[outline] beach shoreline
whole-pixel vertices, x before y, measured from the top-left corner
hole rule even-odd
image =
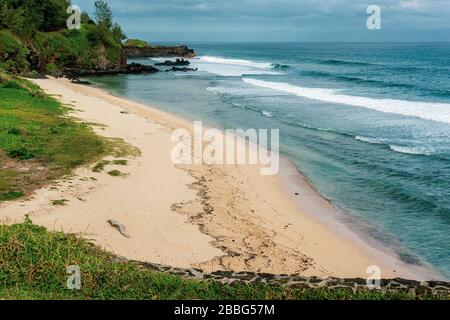
[[[275,177],[261,177],[259,167],[245,166],[216,167],[206,166],[175,166],[170,160],[170,134],[174,129],[192,127],[190,123],[184,119],[149,106],[116,97],[101,89],[72,83],[65,79],[35,80],[47,93],[57,95],[60,100],[75,107],[74,116],[87,122],[104,124],[105,128],[95,127],[97,134],[122,139],[143,151],[140,158],[130,159],[130,164],[124,168],[129,176],[116,179],[105,174],[95,174],[87,167],[76,171],[74,180],[59,182],[58,191],[51,190],[52,186],[37,191],[32,199],[0,205],[0,218],[9,223],[21,222],[26,211],[33,221],[50,229],[80,234],[98,244],[105,249],[125,258],[180,267],[196,267],[208,271],[224,270],[262,272],[282,274],[297,273],[307,276],[368,277],[367,268],[372,265],[380,266],[383,278],[405,278],[423,280],[435,277],[428,269],[407,265],[391,254],[365,242],[336,219],[336,209],[325,199],[319,195],[287,160],[283,160],[280,175]],[[114,218],[124,224],[131,233],[131,239],[124,238],[105,222]],[[50,205],[48,201],[58,196],[72,197],[67,206],[59,208]]]

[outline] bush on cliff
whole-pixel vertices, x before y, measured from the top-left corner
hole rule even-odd
[[[51,64],[55,65],[58,70],[62,70],[65,68],[77,68],[88,69],[105,68],[120,64],[122,55],[122,49],[120,44],[113,39],[112,34],[107,32],[97,25],[83,25],[81,30],[65,30],[61,32],[49,33],[38,32],[33,43],[37,58],[37,68],[40,70],[45,69],[46,65]]]
[[[65,27],[67,18],[67,9],[70,4],[70,0],[0,0],[0,29],[8,28],[15,33],[22,36],[33,36],[35,32],[40,31],[46,32],[59,30]]]
[[[3,69],[16,74],[29,75],[31,71],[35,70],[46,73],[59,73],[67,68],[98,69],[115,68],[123,62],[122,46],[121,42],[126,37],[118,24],[114,24],[111,10],[105,1],[95,1],[97,22],[92,21],[86,12],[82,14],[82,30],[69,30],[65,27],[68,16],[66,10],[71,1],[66,0],[0,0],[0,65]]]
[[[137,39],[128,39],[124,44],[125,47],[131,47],[144,48],[149,46],[149,44],[145,41]]]
[[[29,70],[29,63],[27,58],[29,51],[22,41],[17,36],[13,35],[10,31],[4,30],[0,30],[0,67],[5,70],[10,72],[17,73]]]

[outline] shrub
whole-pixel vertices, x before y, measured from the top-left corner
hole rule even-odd
[[[8,134],[15,135],[21,135],[22,132],[21,129],[14,127],[12,129],[11,127],[8,131]]]
[[[0,30],[0,67],[6,71],[23,74],[29,71],[29,64],[27,58],[29,51],[20,39],[9,31],[5,30]]]
[[[149,44],[145,41],[137,39],[128,39],[124,44],[125,47],[134,47],[143,48],[149,46]]]
[[[24,147],[18,147],[12,149],[7,152],[7,155],[12,158],[16,158],[20,160],[27,160],[31,159],[35,157],[35,153],[32,151],[31,151]]]
[[[0,193],[0,201],[9,201],[17,199],[25,195],[24,194],[22,191],[9,191],[11,192]]]

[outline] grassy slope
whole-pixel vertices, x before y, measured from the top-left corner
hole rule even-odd
[[[66,67],[86,69],[100,69],[120,65],[122,54],[122,49],[120,44],[113,40],[112,35],[107,32],[103,32],[95,26],[89,25],[83,25],[80,30],[64,30],[57,32],[37,32],[35,36],[31,39],[22,40],[18,36],[14,35],[8,30],[0,30],[0,68],[16,74],[29,75],[35,71],[47,73],[53,73],[64,70]]]
[[[18,73],[29,70],[29,64],[27,60],[27,56],[29,53],[29,51],[21,40],[10,32],[6,30],[0,30],[0,67],[11,72]]]
[[[0,226],[0,298],[9,299],[214,299],[218,300],[239,299],[250,299],[254,300],[267,299],[413,299],[407,294],[384,294],[376,292],[353,294],[340,290],[295,290],[261,284],[249,285],[226,285],[215,282],[190,280],[145,269],[134,263],[125,263],[115,262],[114,257],[81,239],[60,233],[50,232],[27,221],[23,224],[10,226]],[[66,274],[67,266],[78,265],[82,273],[82,289],[73,291],[66,289],[67,276]]]
[[[66,116],[68,109],[52,98],[42,93],[38,87],[25,80],[17,79],[2,73],[0,79],[0,201],[13,199],[23,195],[49,181],[67,174],[75,167],[93,162],[110,151],[110,146],[108,141],[94,134],[86,124],[79,123]],[[35,173],[40,169],[41,174]]]

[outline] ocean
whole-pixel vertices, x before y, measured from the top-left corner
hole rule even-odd
[[[180,73],[166,72],[150,75],[128,75],[94,78],[90,80],[114,93],[136,101],[150,104],[193,120],[202,120],[209,125],[221,128],[280,128],[281,154],[291,160],[316,189],[349,218],[350,227],[375,239],[387,248],[394,250],[407,263],[430,265],[450,279],[450,43],[375,43],[191,43],[199,57],[191,60],[191,67],[199,68],[197,72]],[[165,59],[144,59],[136,62],[151,64]]]

